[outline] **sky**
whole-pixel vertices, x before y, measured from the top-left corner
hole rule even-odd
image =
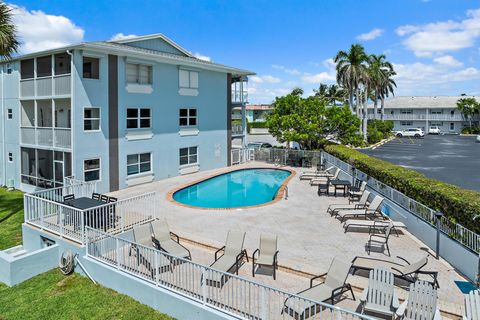
[[[162,33],[200,58],[256,72],[249,80],[249,103],[271,103],[275,97],[289,93],[294,87],[301,87],[308,96],[321,83],[335,84],[335,65],[332,59],[339,50],[347,50],[353,42],[362,44],[368,53],[385,54],[396,70],[397,95],[480,95],[480,0],[351,0],[283,1],[246,0],[190,1],[184,0],[131,1],[32,0],[8,2],[14,8],[15,20],[22,43],[21,54],[87,41],[118,39],[126,36]]]

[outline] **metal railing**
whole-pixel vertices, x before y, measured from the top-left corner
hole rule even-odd
[[[86,197],[91,197],[93,192],[95,192],[95,184],[88,182],[81,182],[83,183],[66,185],[62,187],[45,190],[30,194],[24,194],[24,208],[25,222],[58,235],[83,244],[85,243],[85,227],[89,226],[101,229],[106,232],[114,234],[127,230],[135,225],[144,223],[157,217],[156,200],[155,192],[148,193],[124,199],[83,210],[69,206],[63,203],[63,197],[68,194],[73,194],[75,198]]]
[[[232,135],[243,135],[244,133],[244,129],[242,125],[232,125]]]
[[[32,79],[26,79],[20,80],[20,97],[33,97],[37,96],[41,97],[58,96],[63,96],[71,94],[71,75],[69,74],[50,76]]]
[[[71,128],[49,127],[29,127],[21,126],[21,143],[24,144],[62,148],[68,149],[71,148]]]
[[[115,236],[87,227],[87,256],[100,262],[137,277],[143,280],[188,298],[206,307],[221,311],[236,318],[249,319],[293,319],[322,319],[372,319],[366,316],[321,302],[313,301],[285,291],[254,282],[232,274],[223,272],[188,260],[176,257],[164,252]],[[285,302],[288,298],[290,309],[285,309]]]
[[[415,121],[423,121],[427,120],[432,121],[465,121],[461,114],[453,114],[455,115],[447,114],[428,114],[422,113],[424,114],[384,114],[384,120],[392,120]],[[367,117],[369,119],[380,119],[381,115],[377,114],[375,118],[373,114],[368,114]]]
[[[315,167],[320,165],[320,151],[298,150],[289,149],[267,148],[259,148],[253,150],[253,160],[257,161],[261,161],[278,165],[297,167]]]

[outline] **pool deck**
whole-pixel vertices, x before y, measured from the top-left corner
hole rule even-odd
[[[308,181],[300,181],[297,175],[288,182],[288,200],[283,199],[270,205],[254,208],[227,210],[200,210],[179,205],[168,200],[168,194],[172,190],[200,179],[231,170],[232,166],[221,169],[206,171],[183,176],[179,176],[118,191],[110,194],[123,198],[147,192],[156,191],[159,214],[166,217],[172,231],[178,234],[192,251],[193,261],[208,265],[213,262],[213,249],[223,246],[229,229],[240,229],[246,232],[245,246],[249,255],[257,248],[261,233],[277,234],[278,240],[280,273],[276,281],[266,275],[254,277],[255,281],[267,284],[287,291],[294,292],[304,289],[308,286],[310,276],[327,272],[332,259],[336,257],[349,262],[356,256],[367,256],[365,246],[369,233],[353,232],[345,233],[341,223],[325,212],[331,203],[347,203],[346,198],[319,196],[315,187],[311,187]],[[429,253],[428,265],[425,270],[435,270],[439,272],[439,306],[450,319],[462,314],[463,295],[453,281],[466,281],[447,261],[435,259],[432,252],[427,247],[407,231],[397,236],[391,236],[389,243],[393,261],[396,256],[402,256],[410,261],[414,261]],[[358,294],[366,285],[368,279],[360,275],[350,276],[347,280],[355,287]],[[359,303],[347,298],[339,304],[355,311]],[[274,167],[268,164],[252,162],[244,165],[235,166],[234,168],[261,167]],[[251,265],[241,267],[240,273],[251,280]],[[385,252],[372,252],[371,257],[389,259]],[[397,286],[401,300],[407,296],[408,292]],[[289,168],[300,173],[303,169]]]

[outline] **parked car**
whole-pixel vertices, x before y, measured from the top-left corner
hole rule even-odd
[[[477,135],[476,140],[477,143],[480,143],[480,135]]]
[[[397,133],[397,137],[413,137],[417,138],[424,137],[425,134],[422,129],[418,128],[410,128],[406,129]]]
[[[430,134],[437,134],[437,135],[441,133],[441,131],[439,127],[437,126],[430,126],[428,132]]]
[[[252,142],[247,145],[248,149],[268,148],[272,148],[272,145],[270,143],[256,142]]]

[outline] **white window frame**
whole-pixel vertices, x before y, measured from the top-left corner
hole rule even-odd
[[[13,109],[11,108],[7,108],[7,120],[12,120],[13,118]]]
[[[128,60],[125,64],[125,80],[127,84],[148,85],[152,85],[153,83],[153,67],[152,65],[133,62],[128,62]],[[136,81],[133,82],[128,80],[127,69],[128,64],[129,65],[135,66],[136,70]],[[140,66],[147,67],[149,71],[148,78],[147,82],[140,82]]]
[[[400,125],[401,124],[403,126],[413,126],[413,122],[409,121],[401,121]]]
[[[152,113],[153,112],[152,108],[148,107],[127,107],[126,112],[126,121],[125,125],[127,130],[145,130],[152,129],[152,122],[153,118]],[[128,109],[136,109],[137,111],[137,117],[128,117]],[[136,120],[137,122],[137,127],[133,128],[129,128],[128,125],[128,120]],[[149,117],[142,117],[141,114],[141,110],[143,109],[147,109],[151,112]],[[141,120],[146,120],[144,119],[149,119],[149,126],[147,127],[141,127],[140,124]]]
[[[179,148],[179,165],[181,167],[185,167],[189,166],[198,165],[199,163],[199,149],[198,145],[196,146],[192,146]],[[187,149],[187,155],[185,156],[181,156],[180,153],[182,149]],[[186,157],[187,159],[187,163],[183,164],[181,164],[181,160],[180,160],[182,157]],[[190,162],[190,157],[192,156],[195,155],[196,157],[196,162]],[[196,153],[194,154],[190,154],[190,148],[196,148]]]
[[[8,162],[11,163],[13,162],[13,153],[12,152],[8,152]]]
[[[413,114],[413,109],[402,109],[401,112],[401,114]]]
[[[101,170],[102,166],[101,162],[102,162],[100,157],[96,158],[92,158],[84,159],[83,162],[82,171],[83,169],[83,177],[84,181],[88,181],[85,179],[85,173],[94,171],[98,171],[98,180],[88,180],[89,181],[101,181]],[[87,161],[91,161],[94,160],[98,160],[99,164],[99,166],[98,168],[85,170],[85,162]]]
[[[199,87],[199,72],[194,70],[180,69],[179,70],[179,88],[188,89],[198,89]]]
[[[126,164],[127,168],[126,175],[127,173],[127,177],[132,177],[140,175],[143,175],[147,174],[152,173],[153,167],[153,165],[152,152],[148,152],[136,153],[127,155],[127,160]],[[141,164],[145,164],[146,163],[150,163],[150,170],[141,172],[140,170]],[[138,166],[138,172],[129,174],[128,171],[128,167],[134,165]],[[132,164],[128,164],[128,158],[129,156],[133,156],[136,155],[137,157],[137,162]],[[140,161],[140,155],[144,155],[142,154],[149,154],[149,161]]]
[[[97,132],[101,131],[101,108],[99,107],[89,106],[83,108],[83,131],[86,132]],[[94,120],[92,121],[98,120],[98,129],[94,129],[88,130],[85,129],[85,121],[88,120]],[[99,110],[98,114],[98,118],[85,118],[85,110],[88,109],[97,109]]]
[[[439,110],[431,110],[430,114],[443,114],[443,110],[441,109]]]
[[[178,116],[179,114],[179,127],[184,128],[189,128],[187,127],[194,128],[198,127],[198,109],[196,108],[190,108],[186,107],[184,108],[180,108],[179,111]],[[180,123],[180,119],[187,119],[187,125],[181,125]],[[181,116],[180,112],[182,111],[180,110],[187,110],[187,116]],[[195,110],[195,116],[190,116],[190,110]],[[195,125],[191,125],[190,122],[191,119],[195,119]]]

